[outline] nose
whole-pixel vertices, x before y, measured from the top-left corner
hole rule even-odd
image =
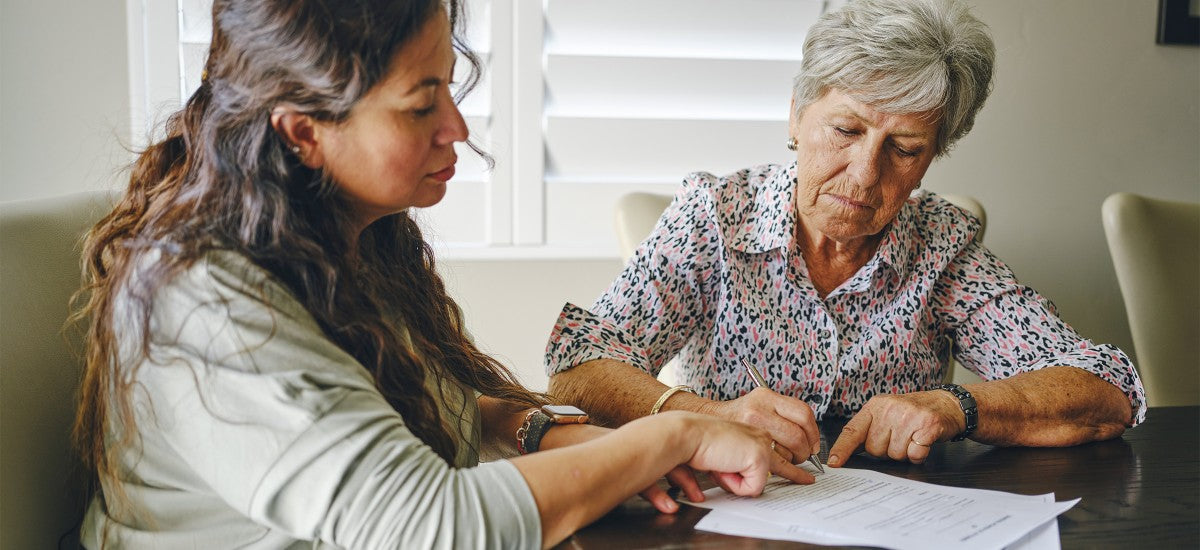
[[[447,91],[442,99],[446,102],[447,108],[441,111],[446,114],[441,121],[441,125],[435,135],[435,140],[438,145],[448,145],[457,142],[465,142],[469,136],[469,130],[462,114],[452,97]]]
[[[864,140],[855,147],[851,153],[852,157],[846,170],[853,183],[860,187],[867,188],[874,186],[879,182],[882,169],[881,164],[883,160],[883,144]]]

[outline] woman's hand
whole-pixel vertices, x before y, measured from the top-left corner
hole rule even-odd
[[[813,411],[806,402],[779,394],[764,388],[758,388],[735,400],[720,402],[713,402],[705,412],[725,419],[744,423],[764,429],[776,443],[776,451],[788,462],[804,461],[811,454],[820,453],[820,436]]]
[[[594,431],[598,436],[586,441],[517,457],[510,461],[524,478],[537,504],[542,523],[543,545],[552,547],[580,527],[593,521],[633,494],[641,493],[657,505],[661,500],[660,489],[646,489],[663,476],[684,486],[689,498],[702,499],[694,480],[682,466],[709,473],[721,487],[737,495],[753,496],[761,493],[772,470],[795,483],[813,483],[813,476],[773,451],[771,436],[763,429],[694,412],[669,411],[640,418],[612,431]],[[678,508],[672,502],[665,511],[673,511]],[[547,432],[548,438],[560,426]]]
[[[694,441],[696,446],[686,464],[696,470],[707,471],[722,488],[733,494],[755,496],[761,492],[770,474],[774,473],[796,483],[809,484],[814,483],[814,476],[793,464],[772,449],[772,437],[766,430],[740,422],[733,422],[709,416],[675,411],[660,414],[683,422],[689,441]]]
[[[577,444],[601,437],[613,431],[611,429],[588,424],[574,424],[572,425],[556,425],[546,432],[540,446],[540,450],[548,450]],[[664,476],[671,486],[681,489],[688,499],[696,502],[704,500],[703,494],[691,468],[683,465],[678,465]],[[662,487],[654,482],[638,494],[662,513],[676,513],[680,507]]]
[[[957,399],[947,391],[934,390],[895,395],[874,395],[845,426],[829,453],[828,465],[838,467],[843,466],[847,459],[861,448],[872,456],[921,464],[927,459],[932,443],[949,439],[965,430],[965,418]]]

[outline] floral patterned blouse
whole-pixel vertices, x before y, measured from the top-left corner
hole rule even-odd
[[[619,276],[588,311],[568,302],[557,320],[546,349],[547,373],[551,375],[596,358],[616,359],[656,375],[665,363],[678,355],[678,378],[703,397],[721,400],[735,399],[756,387],[740,363],[743,357],[762,370],[773,390],[805,400],[819,417],[851,417],[872,395],[907,393],[931,388],[943,380],[951,356],[988,381],[1056,364],[1086,369],[1119,388],[1130,398],[1134,426],[1145,419],[1146,401],[1142,383],[1128,357],[1118,348],[1085,340],[1058,316],[1052,303],[1019,282],[1007,266],[974,239],[980,225],[976,219],[933,193],[918,191],[908,199],[870,261],[822,300],[810,280],[804,259],[793,243],[795,165],[760,165],[721,178],[708,173],[690,174],[657,224]]]

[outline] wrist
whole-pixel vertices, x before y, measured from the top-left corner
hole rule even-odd
[[[956,419],[956,435],[949,441],[960,441],[972,436],[978,424],[978,408],[977,403],[972,394],[963,387],[956,384],[942,384],[935,387],[940,393],[944,393],[953,402],[949,406],[952,410],[957,408],[957,413],[950,413],[952,417]]]
[[[525,415],[522,423],[515,435],[518,453],[522,455],[537,452],[541,447],[541,442],[544,436],[555,426],[561,424],[585,424],[589,420],[587,414],[575,407],[564,405],[546,405],[540,408],[529,410]]]
[[[612,431],[611,429],[591,424],[578,424],[570,425],[564,424],[555,426],[547,431],[541,440],[539,449],[543,451],[571,446],[598,438]]]
[[[667,389],[661,393],[657,400],[652,406],[649,413],[651,415],[657,414],[663,410],[667,402],[673,399],[678,399],[681,393],[692,393],[691,387],[684,385],[677,385]]]
[[[701,428],[695,420],[694,413],[682,411],[673,411],[668,413],[663,413],[669,422],[663,424],[662,441],[666,442],[665,447],[672,451],[671,460],[676,464],[682,464],[691,460],[704,436]]]
[[[645,447],[649,450],[660,451],[664,457],[675,464],[682,464],[690,460],[703,434],[697,432],[694,420],[695,413],[680,411],[663,411],[658,414],[645,416],[625,424],[617,431],[628,430],[640,432],[639,439],[655,442],[652,446]]]

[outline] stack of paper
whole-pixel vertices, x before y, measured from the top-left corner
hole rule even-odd
[[[872,471],[847,468],[827,468],[814,485],[795,485],[781,478],[774,478],[758,498],[733,496],[717,488],[705,492],[706,501],[692,505],[713,509],[695,525],[697,529],[732,535],[831,545],[866,545],[902,550],[936,548],[1022,549],[1029,550],[1058,549],[1059,541],[1056,517],[1080,501],[1054,502],[1053,495],[1029,496],[994,491],[949,487],[908,480]]]

